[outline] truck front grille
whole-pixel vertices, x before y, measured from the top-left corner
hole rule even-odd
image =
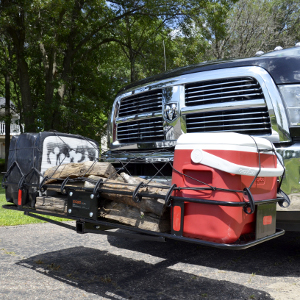
[[[187,131],[188,133],[195,132],[210,132],[231,131],[240,133],[244,134],[255,135],[271,135],[271,124],[269,115],[267,107],[259,107],[257,108],[238,109],[230,110],[225,110],[210,112],[203,112],[187,114],[186,117]]]
[[[243,101],[255,100],[264,98],[262,90],[257,80],[251,77],[239,77],[235,78],[221,79],[208,81],[188,83],[185,87],[185,100],[186,106],[194,106],[210,104]]]
[[[159,141],[164,139],[163,126],[162,118],[147,118],[147,119],[129,122],[122,123],[118,124],[117,131],[117,138],[120,143],[127,143],[144,142]]]
[[[141,114],[151,112],[149,113],[156,112],[162,112],[162,89],[157,89],[157,90],[142,92],[143,93],[134,94],[122,99],[120,105],[119,113],[119,117],[123,117],[128,116]]]

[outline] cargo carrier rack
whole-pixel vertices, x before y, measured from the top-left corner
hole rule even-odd
[[[258,168],[251,170],[253,179],[251,183],[241,190],[209,184],[183,173],[182,168],[175,168],[176,147],[174,161],[166,160],[160,169],[156,168],[157,172],[151,179],[137,183],[118,183],[110,179],[121,170],[116,170],[107,178],[93,179],[86,176],[87,171],[74,179],[69,175],[65,178],[55,178],[54,174],[63,162],[55,151],[56,147],[70,159],[70,153],[79,153],[90,163],[89,170],[98,162],[98,149],[96,143],[83,137],[51,132],[45,132],[37,134],[24,134],[11,142],[8,170],[3,177],[2,187],[6,189],[6,201],[15,203],[2,206],[6,209],[23,211],[25,215],[70,229],[82,234],[91,233],[119,236],[130,238],[164,242],[169,239],[187,242],[224,249],[246,249],[264,242],[281,236],[286,232],[282,229],[276,229],[276,204],[286,208],[291,203],[287,195],[280,189],[284,173],[284,167],[272,144],[249,137],[252,147],[257,154]],[[104,193],[117,194],[121,197],[129,197],[131,203],[139,203],[148,198],[159,199],[167,215],[167,229],[155,231],[128,225],[115,220],[105,218],[98,212],[104,207],[102,202]],[[201,239],[201,232],[193,236],[185,228],[189,225],[201,230],[201,224],[205,227],[206,223],[194,223],[189,221],[190,211],[196,207],[211,207],[212,210],[229,207],[240,211],[243,218],[248,220],[249,228],[238,235],[234,236],[233,242],[226,243],[226,239],[205,236]],[[272,153],[274,162],[278,161],[282,168],[281,177],[279,181],[277,175],[272,176],[272,196],[257,200],[250,190],[262,170],[261,160],[266,153]],[[59,212],[45,210],[43,205],[37,205],[36,201],[37,197],[47,197],[54,191],[62,196],[63,209]],[[159,185],[155,178],[167,164],[172,170],[172,176],[173,184],[167,184]],[[216,157],[196,149],[191,153],[191,158],[197,165],[203,154],[210,163],[215,164]],[[55,158],[55,171],[48,177],[42,171],[50,160],[50,156]],[[182,184],[180,180],[173,180],[179,176],[191,179],[197,183],[191,187]],[[76,221],[76,225],[72,226],[68,223],[53,220],[46,216],[53,216]],[[219,193],[219,198],[209,199],[201,196],[202,191],[206,196],[209,191]],[[75,181],[92,183],[92,187],[74,185]],[[158,192],[152,193],[148,191],[152,188],[158,188],[164,190],[162,194]],[[240,143],[242,135],[232,137]],[[118,184],[129,187],[127,191],[120,188]],[[189,138],[194,141],[194,136],[186,135],[183,139]],[[120,162],[125,170],[128,162]],[[224,227],[230,229],[231,225],[229,221]],[[245,167],[239,167],[237,172],[244,171]],[[183,144],[183,150],[188,147],[190,143]],[[55,183],[49,184],[49,179],[55,179]],[[261,142],[264,147],[258,147],[257,141]],[[202,219],[200,214],[192,220]],[[123,229],[120,231],[112,231],[112,229]],[[214,217],[218,218],[217,214],[211,213]],[[206,214],[202,214],[205,221]],[[203,141],[202,137],[196,140]],[[238,219],[233,219],[237,224]],[[190,197],[186,195],[197,195]],[[226,223],[225,219],[220,221]]]
[[[87,214],[87,210],[83,208],[76,208],[74,216],[74,208],[65,215],[58,213],[41,210],[21,205],[22,195],[22,191],[29,187],[36,186],[36,184],[23,183],[22,187],[17,183],[7,182],[3,181],[1,186],[18,185],[20,186],[18,198],[20,205],[8,204],[1,206],[5,209],[19,211],[23,211],[25,215],[73,230],[81,234],[89,233],[109,235],[135,239],[164,242],[169,239],[186,242],[223,249],[243,250],[281,236],[286,232],[282,229],[275,229],[272,227],[266,230],[269,225],[264,225],[264,216],[269,215],[271,211],[272,225],[276,224],[276,210],[273,210],[277,203],[283,204],[289,200],[282,190],[276,199],[270,199],[259,201],[255,201],[251,204],[251,201],[238,202],[222,201],[218,201],[195,198],[175,197],[171,195],[174,190],[179,189],[188,189],[172,185],[169,189],[165,197],[158,194],[156,195],[138,192],[139,185],[133,193],[122,191],[117,192],[113,190],[108,190],[102,187],[100,182],[93,188],[88,188],[68,186],[66,181],[59,185],[51,185],[51,187],[59,188],[68,195],[68,207],[72,207],[72,199],[77,198],[84,199],[90,207],[89,211],[95,212],[93,219]],[[98,205],[96,201],[90,201],[96,197],[100,199],[102,192],[118,193],[124,195],[131,195],[137,201],[142,201],[143,197],[164,199],[166,203],[171,209],[172,213],[174,207],[181,207],[180,227],[178,231],[171,226],[171,233],[156,232],[142,229],[109,221],[97,216]],[[233,243],[228,244],[219,243],[183,236],[184,217],[184,204],[189,202],[221,206],[242,207],[245,212],[256,213],[255,232],[241,236],[239,240]],[[52,216],[76,221],[76,225],[73,226],[65,222],[56,221],[44,216]],[[43,180],[39,188],[46,190],[48,186]],[[109,231],[112,229],[122,229],[122,232],[114,231]],[[255,205],[254,211],[250,212],[253,208],[253,204]],[[123,230],[129,231],[125,234]],[[67,180],[72,182],[72,179]],[[247,194],[247,191],[242,191]]]

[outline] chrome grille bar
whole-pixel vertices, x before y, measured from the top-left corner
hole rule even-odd
[[[242,124],[245,122],[249,122],[249,119],[247,118],[237,118],[239,119],[234,119],[222,120],[222,122],[224,125],[224,127],[226,123],[238,122],[237,126],[241,126],[238,124]],[[216,120],[204,121],[197,121],[197,119],[195,119],[195,122],[190,122],[190,124],[197,124],[202,125],[200,124],[205,124],[206,127],[208,127],[207,125],[211,124],[215,124]],[[260,121],[258,122],[264,121],[268,123],[269,122],[269,118],[267,117],[262,116],[262,117],[251,118],[251,121]]]
[[[234,85],[246,83],[249,83],[249,78],[252,79],[251,77],[247,77],[246,79],[238,78],[237,80],[231,79],[212,80],[210,85],[209,83],[208,85],[207,81],[201,82],[202,89],[203,88],[209,88],[213,87],[215,89],[217,85],[217,84],[219,80],[220,85],[222,85],[222,87],[226,87],[228,85],[232,86]],[[193,87],[193,85],[191,85],[196,83],[194,82],[190,84],[189,89],[198,89],[198,84],[197,84]]]
[[[254,100],[264,98],[262,90],[260,86],[256,80],[250,76],[246,78],[240,78],[216,80],[201,82],[188,83],[185,87],[185,100],[186,106],[193,106],[207,104],[229,102],[235,101]]]
[[[261,117],[261,111],[252,111],[250,112],[245,112],[244,111],[243,116],[249,117],[252,116],[256,116]],[[217,112],[216,114],[218,115],[210,115],[206,114],[205,118],[206,120],[212,118],[219,118],[219,114]],[[226,113],[227,118],[228,117],[232,117],[232,119],[239,117],[241,117],[236,115],[237,114]],[[190,120],[194,119],[190,117]],[[198,120],[198,118],[195,118],[195,120]],[[204,122],[208,122],[210,121],[206,121]],[[197,122],[198,124],[198,121]]]
[[[134,94],[122,99],[120,105],[119,113],[119,117],[142,114],[142,113],[153,112],[161,111],[162,109],[162,89],[157,89],[159,90],[148,91],[136,94]]]
[[[187,132],[212,132],[229,131],[238,132],[246,134],[256,134],[264,135],[271,134],[271,124],[268,112],[266,105],[265,107],[260,107],[243,109],[227,110],[211,112],[207,113],[203,112],[188,114],[186,116]]]
[[[163,124],[162,118],[147,118],[149,119],[140,120],[136,121],[126,122],[118,124],[117,133],[117,138],[120,143],[128,143],[145,142],[158,141],[164,139]]]

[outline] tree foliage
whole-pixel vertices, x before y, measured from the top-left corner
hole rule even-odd
[[[300,0],[288,0],[283,2],[279,0],[200,0],[169,0],[165,1],[151,0],[118,0],[114,1],[94,0],[0,0],[0,35],[2,44],[0,50],[0,92],[4,96],[5,76],[9,75],[10,81],[11,97],[20,115],[20,122],[25,125],[25,131],[59,130],[64,132],[77,133],[100,140],[105,131],[106,120],[114,98],[120,88],[133,81],[184,65],[197,63],[205,60],[254,55],[257,50],[269,51],[278,44],[289,46],[300,40],[299,32]]]
[[[138,79],[141,73],[148,73],[142,66],[139,73],[136,69],[148,49],[153,47],[157,37],[167,30],[168,25],[178,22],[179,16],[187,13],[191,2],[182,0],[162,2],[155,0],[148,1],[128,0],[113,1],[93,0],[72,0],[68,1],[56,0],[18,0],[14,1],[2,0],[0,4],[1,11],[0,25],[13,46],[18,82],[18,89],[21,96],[20,109],[21,122],[25,124],[26,131],[34,131],[55,129],[63,131],[78,132],[91,136],[101,135],[107,113],[112,101],[112,91],[115,93],[122,83]],[[127,73],[120,77],[113,68],[108,66],[108,62],[119,69],[123,69]],[[118,57],[113,52],[121,50],[122,60]],[[128,81],[128,65],[130,69],[130,78]]]
[[[300,0],[289,0],[285,1],[275,0],[240,0],[230,7],[227,14],[223,28],[226,30],[220,36],[215,35],[212,41],[212,49],[213,53],[216,58],[234,57],[244,57],[253,56],[259,50],[268,51],[273,50],[276,46],[289,47],[294,46],[296,42],[300,40],[299,30],[300,28],[299,22],[300,14]]]

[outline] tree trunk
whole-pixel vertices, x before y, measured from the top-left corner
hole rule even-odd
[[[10,126],[11,122],[10,105],[10,78],[8,74],[6,74],[5,77],[5,169],[7,169],[7,165],[9,152],[10,142]]]
[[[31,94],[30,82],[29,77],[28,66],[24,56],[20,53],[17,54],[18,58],[17,60],[18,66],[19,80],[21,96],[22,101],[23,119],[25,127],[25,131],[28,132],[34,132],[36,131],[36,127],[33,121],[35,120],[35,114],[32,101]],[[18,49],[20,50],[16,52],[22,52],[22,49]]]
[[[130,59],[131,71],[131,82],[134,82],[136,79],[135,62],[135,58],[133,57],[134,55],[132,54]]]
[[[47,52],[43,43],[40,43],[40,49],[42,54],[43,60],[44,69],[45,83],[45,94],[43,110],[44,120],[44,130],[47,131],[51,129],[57,129],[53,126],[54,102],[53,104],[54,92],[54,85],[53,83],[54,79],[54,75],[56,71],[56,54],[55,50],[50,48],[51,49]]]
[[[25,13],[23,9],[20,9],[18,13],[13,16],[14,25],[7,28],[8,33],[12,39],[17,60],[17,66],[22,104],[23,120],[25,127],[25,131],[30,132],[36,132],[36,127],[33,121],[35,118],[35,113],[32,100],[31,93],[29,74],[29,70],[25,55],[25,30],[26,32],[25,23]],[[5,1],[4,5],[9,5],[9,1]]]

